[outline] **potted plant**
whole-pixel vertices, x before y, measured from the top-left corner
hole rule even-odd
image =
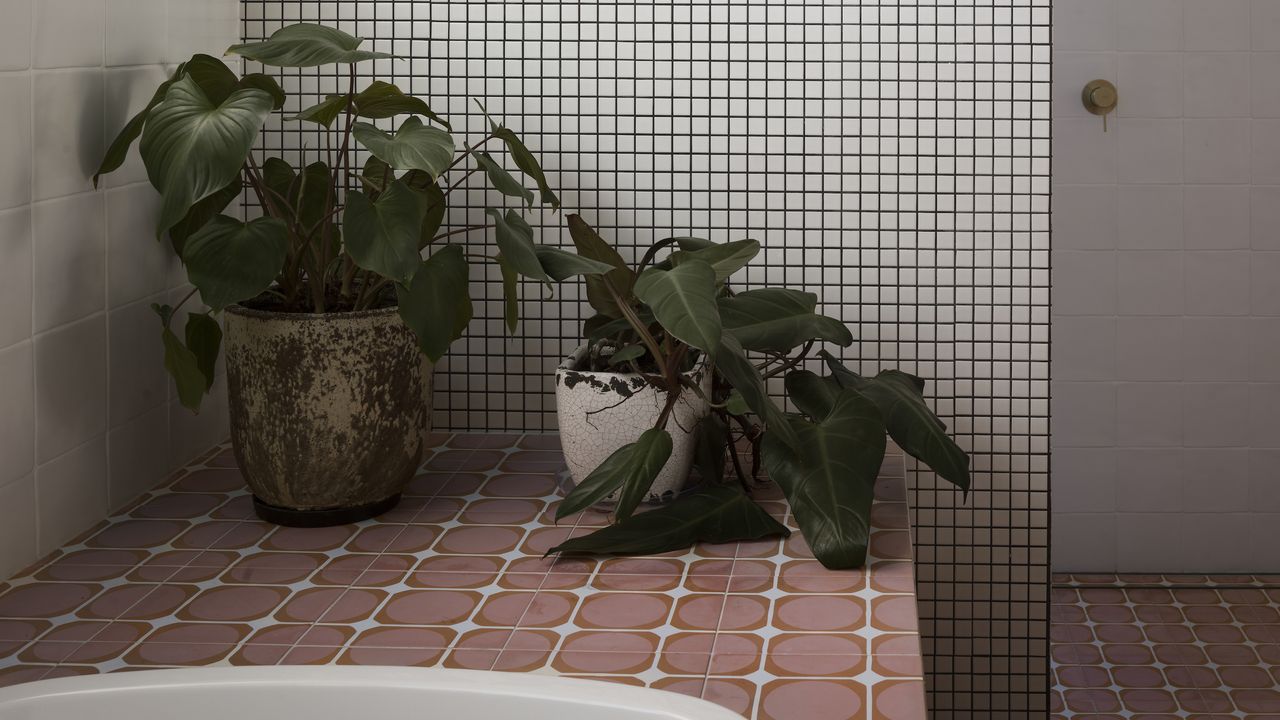
[[[432,367],[466,328],[473,312],[468,291],[469,260],[497,261],[508,293],[508,327],[515,328],[517,275],[548,283],[601,265],[533,241],[533,230],[516,210],[487,209],[490,223],[440,231],[451,194],[465,176],[480,171],[497,192],[531,207],[535,196],[484,149],[492,140],[501,142],[515,165],[536,184],[542,204],[560,205],[538,162],[513,131],[490,119],[489,133],[473,144],[457,147],[449,125],[422,101],[381,80],[357,88],[356,62],[392,56],[359,48],[363,41],[335,28],[299,23],[282,28],[265,41],[233,46],[228,52],[272,67],[348,66],[348,88],[288,118],[315,126],[324,140],[303,168],[276,156],[260,161],[253,146],[268,115],[283,111],[286,94],[270,76],[256,72],[239,78],[218,58],[197,54],[178,68],[112,142],[94,179],[119,167],[136,139],[150,182],[162,196],[156,236],[169,238],[194,288],[177,306],[158,305],[165,363],[182,403],[195,411],[212,385],[224,332],[212,315],[225,311],[227,379],[233,448],[261,518],[284,524],[321,525],[355,521],[390,509],[420,463],[429,426]],[[494,228],[497,256],[475,256],[449,240]],[[222,213],[248,186],[262,215],[246,221]],[[179,336],[176,313],[197,291],[207,311],[189,313]],[[373,122],[404,116],[392,132]]]
[[[550,551],[567,553],[648,554],[681,549],[699,541],[723,542],[789,534],[789,530],[752,501],[748,491],[761,469],[782,489],[816,558],[829,568],[852,568],[865,564],[874,486],[886,448],[886,436],[966,493],[969,486],[968,459],[923,400],[924,381],[896,369],[860,377],[825,350],[819,353],[829,372],[821,376],[800,367],[821,341],[850,346],[853,336],[840,321],[816,313],[816,295],[776,286],[735,292],[727,281],[760,251],[752,240],[718,244],[695,238],[671,238],[651,245],[633,268],[579,216],[568,216],[569,230],[580,255],[611,266],[607,272],[586,272],[587,299],[597,314],[584,323],[585,344],[557,371],[557,400],[566,456],[572,468],[584,434],[596,433],[595,445],[613,448],[595,467],[577,469],[581,479],[557,508],[557,519],[612,498],[614,523],[589,535],[565,541]],[[695,463],[703,483],[656,509],[635,513],[665,468],[685,476]],[[566,380],[622,368],[609,381],[574,383],[583,392],[606,396],[612,418],[628,413],[648,421],[644,427],[587,420],[585,409],[597,406],[566,387]],[[766,380],[781,378],[794,412],[783,412],[766,391]],[[706,413],[694,427],[676,420],[685,402]],[[705,364],[713,372],[709,385],[689,373]],[[748,473],[738,450],[748,450],[753,460]],[[727,457],[732,460],[733,480],[726,476]]]

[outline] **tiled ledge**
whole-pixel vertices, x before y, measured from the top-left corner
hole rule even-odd
[[[700,696],[755,718],[924,720],[924,696],[902,458],[889,457],[877,486],[869,570],[832,572],[818,565],[798,532],[789,539],[710,545],[657,557],[599,559],[541,557],[550,546],[603,524],[605,517],[590,510],[554,525],[558,474],[563,467],[555,435],[446,435],[396,510],[373,521],[325,529],[280,528],[257,521],[228,447],[218,447],[78,540],[0,588],[0,685],[75,674],[186,665],[323,663],[416,665],[563,674],[658,688]],[[771,485],[755,491],[771,512],[794,528],[785,502]]]

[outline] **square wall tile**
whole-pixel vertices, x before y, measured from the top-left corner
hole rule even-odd
[[[32,5],[35,0],[0,0],[0,16],[6,19],[0,27],[0,71],[20,70],[29,68],[31,60]]]
[[[1054,316],[1081,315],[1107,315],[1115,313],[1117,300],[1117,276],[1116,253],[1105,251],[1054,251],[1053,255],[1054,279]]]
[[[1253,119],[1252,124],[1252,183],[1262,185],[1273,185],[1280,184],[1280,119]]]
[[[44,200],[93,190],[91,177],[99,166],[106,147],[102,117],[104,102],[104,71],[99,68],[85,70],[42,72],[33,75],[34,129],[34,153],[40,161],[35,164],[32,184],[34,200]]]
[[[1178,383],[1145,382],[1141,383],[1120,383],[1116,390],[1116,445],[1123,447],[1178,447],[1184,443],[1182,385]]]
[[[109,464],[109,507],[113,510],[123,507],[138,496],[159,484],[170,471],[169,409],[166,403],[111,429],[108,434]]]
[[[1122,51],[1177,51],[1182,49],[1183,23],[1183,0],[1117,0],[1117,27],[1118,49]]]
[[[1059,3],[1054,8],[1052,34],[1052,40],[1055,50],[1115,50],[1117,37],[1116,18],[1116,3],[1112,0],[1075,0],[1071,2]]]
[[[1184,444],[1189,448],[1225,448],[1246,446],[1249,442],[1248,414],[1241,411],[1249,405],[1250,389],[1247,383],[1185,383],[1180,390],[1183,400],[1182,414],[1184,423],[1183,434]]]
[[[1209,184],[1248,183],[1250,178],[1251,168],[1250,120],[1242,118],[1189,118],[1184,121],[1184,162],[1185,178],[1188,183]]]
[[[1055,379],[1066,381],[1110,381],[1116,378],[1116,318],[1103,316],[1065,316],[1054,319],[1051,340]]]
[[[1054,447],[1107,447],[1115,444],[1117,424],[1116,415],[1116,387],[1114,383],[1055,382],[1052,389],[1054,418],[1053,435]]]
[[[38,557],[37,546],[37,511],[34,475],[28,475],[20,480],[0,487],[0,577],[7,578],[32,563]]]
[[[1280,566],[1280,513],[1265,514],[1254,513],[1249,516],[1250,528],[1250,559],[1258,562],[1261,567],[1268,568]]]
[[[1280,382],[1280,317],[1256,317],[1248,319],[1249,337],[1246,345],[1249,370],[1247,379],[1256,382]]]
[[[169,41],[168,58],[170,62],[183,62],[197,52],[220,57],[229,46],[240,41],[240,12],[239,3],[213,2],[206,0],[168,0],[168,37]]]
[[[1250,22],[1252,31],[1251,44],[1251,49],[1255,51],[1280,51],[1280,7],[1272,0],[1252,0]]]
[[[1052,217],[1053,229],[1053,247],[1057,250],[1114,250],[1117,246],[1118,220],[1118,203],[1116,185],[1066,185],[1056,184],[1053,189]]]
[[[1258,250],[1267,250],[1280,251],[1280,186],[1252,186],[1250,190],[1250,204],[1251,248]]]
[[[169,380],[163,365],[164,350],[161,340],[161,325],[160,320],[145,301],[125,306],[110,313],[108,319],[109,375],[109,424],[115,426],[148,411],[166,404]],[[156,302],[163,301],[163,297],[155,297]]]
[[[1183,344],[1182,317],[1122,317],[1117,320],[1116,337],[1116,374],[1118,379],[1142,381],[1175,381],[1183,379],[1183,371],[1181,349]]]
[[[116,67],[105,70],[105,82],[106,92],[104,118],[104,137],[108,147],[131,118],[144,109],[159,86],[168,79],[166,68],[155,65],[132,67]],[[101,178],[100,185],[110,188],[134,183],[147,182],[148,177],[136,141],[129,151],[121,167]],[[95,163],[94,173],[98,167]]]
[[[1182,510],[1183,504],[1181,499],[1184,473],[1183,457],[1185,451],[1181,448],[1127,448],[1116,448],[1116,509],[1121,512],[1177,512]]]
[[[1280,117],[1280,52],[1259,53],[1255,52],[1250,55],[1251,63],[1251,116],[1257,118],[1273,118]]]
[[[1216,52],[1212,53],[1185,53],[1183,108],[1186,117],[1249,117],[1251,102],[1250,68],[1251,62],[1249,53],[1225,53]]]
[[[1115,449],[1108,448],[1055,447],[1053,451],[1052,505],[1054,513],[1089,512],[1114,512],[1116,507],[1116,470]]]
[[[1118,242],[1121,249],[1163,250],[1182,249],[1184,242],[1184,235],[1181,210],[1183,206],[1183,187],[1176,185],[1122,185],[1117,188],[1118,216]]]
[[[34,469],[35,427],[35,397],[33,391],[34,368],[32,342],[25,342],[0,350],[0,458],[4,459],[0,466],[0,487],[29,474]]]
[[[1117,306],[1121,314],[1136,315],[1180,315],[1183,311],[1183,253],[1169,251],[1122,251],[1117,254],[1118,281]]]
[[[106,210],[108,307],[116,308],[168,290],[170,277],[179,261],[168,240],[156,239],[155,226],[160,208],[160,195],[148,184],[136,184],[106,191]]]
[[[30,202],[32,190],[32,79],[28,74],[0,74],[0,124],[5,130],[0,136],[0,166],[5,169],[0,175],[0,210],[13,208]]]
[[[1251,253],[1243,251],[1219,252],[1207,251],[1187,252],[1185,257],[1186,311],[1188,315],[1247,315],[1250,311],[1250,267]]]
[[[35,246],[33,316],[34,331],[39,333],[105,310],[105,267],[106,257],[104,201],[101,193],[86,193],[40,203],[33,206],[33,233]]]
[[[1250,190],[1247,186],[1223,185],[1189,185],[1182,188],[1183,211],[1181,223],[1185,236],[1185,246],[1189,249],[1223,250],[1246,249],[1250,246]]]
[[[1115,513],[1054,513],[1051,538],[1053,572],[1086,572],[1102,570],[1115,567],[1117,548],[1117,517]]]
[[[1245,448],[1189,448],[1183,452],[1184,467],[1183,492],[1184,510],[1191,512],[1247,512],[1251,510],[1249,499],[1249,450]]]
[[[106,19],[106,0],[40,0],[35,3],[34,51],[33,66],[39,68],[99,67],[103,64],[104,48],[104,27]]]
[[[1104,184],[1117,182],[1117,132],[1104,132],[1099,118],[1091,117],[1056,117],[1052,122],[1054,136],[1053,151],[1053,183],[1076,184]]]
[[[105,432],[107,425],[106,315],[100,314],[87,319],[38,336],[35,340],[35,383],[37,403],[37,461],[41,463],[49,461]]]
[[[1249,408],[1250,446],[1254,448],[1280,448],[1280,434],[1275,431],[1280,426],[1280,383],[1255,383],[1250,385]]]
[[[1179,118],[1183,111],[1183,88],[1184,84],[1183,55],[1179,53],[1126,53],[1119,53],[1117,88],[1123,88],[1120,101],[1116,108],[1116,114],[1120,117],[1143,118]],[[1076,92],[1075,104],[1083,108],[1079,95],[1079,88],[1085,84],[1079,82]]]
[[[1250,348],[1254,331],[1252,326],[1256,321],[1247,317],[1183,317],[1182,321],[1183,329],[1183,348],[1181,352],[1184,379],[1190,381],[1244,381],[1250,379]],[[1275,350],[1280,354],[1280,344]]]
[[[168,0],[106,0],[105,63],[109,66],[159,64],[166,62],[168,39]]]
[[[26,207],[0,212],[0,348],[7,347],[30,337],[32,324],[32,252],[30,211]]]
[[[36,472],[36,486],[39,511],[39,552],[45,555],[105,517],[109,510],[107,503],[107,456],[105,436],[99,435],[82,445],[39,467]]]
[[[1118,178],[1121,183],[1143,183],[1156,184],[1181,183],[1183,176],[1183,121],[1179,119],[1154,119],[1120,118],[1113,121],[1119,149],[1118,158]]]
[[[1251,277],[1251,310],[1253,315],[1280,316],[1280,252],[1255,252],[1249,255],[1249,262]]]
[[[1250,0],[1186,0],[1184,7],[1184,32],[1183,49],[1189,51],[1248,51],[1251,45],[1250,22]]]
[[[1280,513],[1280,473],[1276,472],[1280,465],[1280,450],[1251,448],[1248,452],[1249,472],[1249,505],[1258,513]]]

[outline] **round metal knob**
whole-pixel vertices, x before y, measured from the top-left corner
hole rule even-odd
[[[1098,79],[1089,82],[1084,88],[1082,95],[1083,104],[1090,113],[1104,116],[1114,110],[1118,102],[1118,92],[1113,84],[1106,80]]]

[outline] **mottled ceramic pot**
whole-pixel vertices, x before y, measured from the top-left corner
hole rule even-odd
[[[259,515],[274,522],[293,525],[327,525],[370,517],[393,507],[422,460],[430,427],[432,364],[419,352],[414,335],[401,321],[395,307],[354,313],[307,314],[266,312],[235,306],[226,309],[225,347],[232,443],[241,470],[254,495]]]
[[[576,370],[587,349],[583,346],[563,361],[556,371],[556,391],[558,426],[565,459],[574,482],[579,483],[616,450],[639,439],[641,434],[655,425],[668,396],[648,384],[641,375],[629,373],[597,372]],[[694,432],[698,423],[708,412],[708,404],[693,392],[683,392],[665,427],[672,437],[673,447],[671,457],[655,479],[647,498],[649,502],[661,502],[671,498],[684,487],[691,469],[695,451]],[[701,364],[686,374],[710,394],[711,373]]]

